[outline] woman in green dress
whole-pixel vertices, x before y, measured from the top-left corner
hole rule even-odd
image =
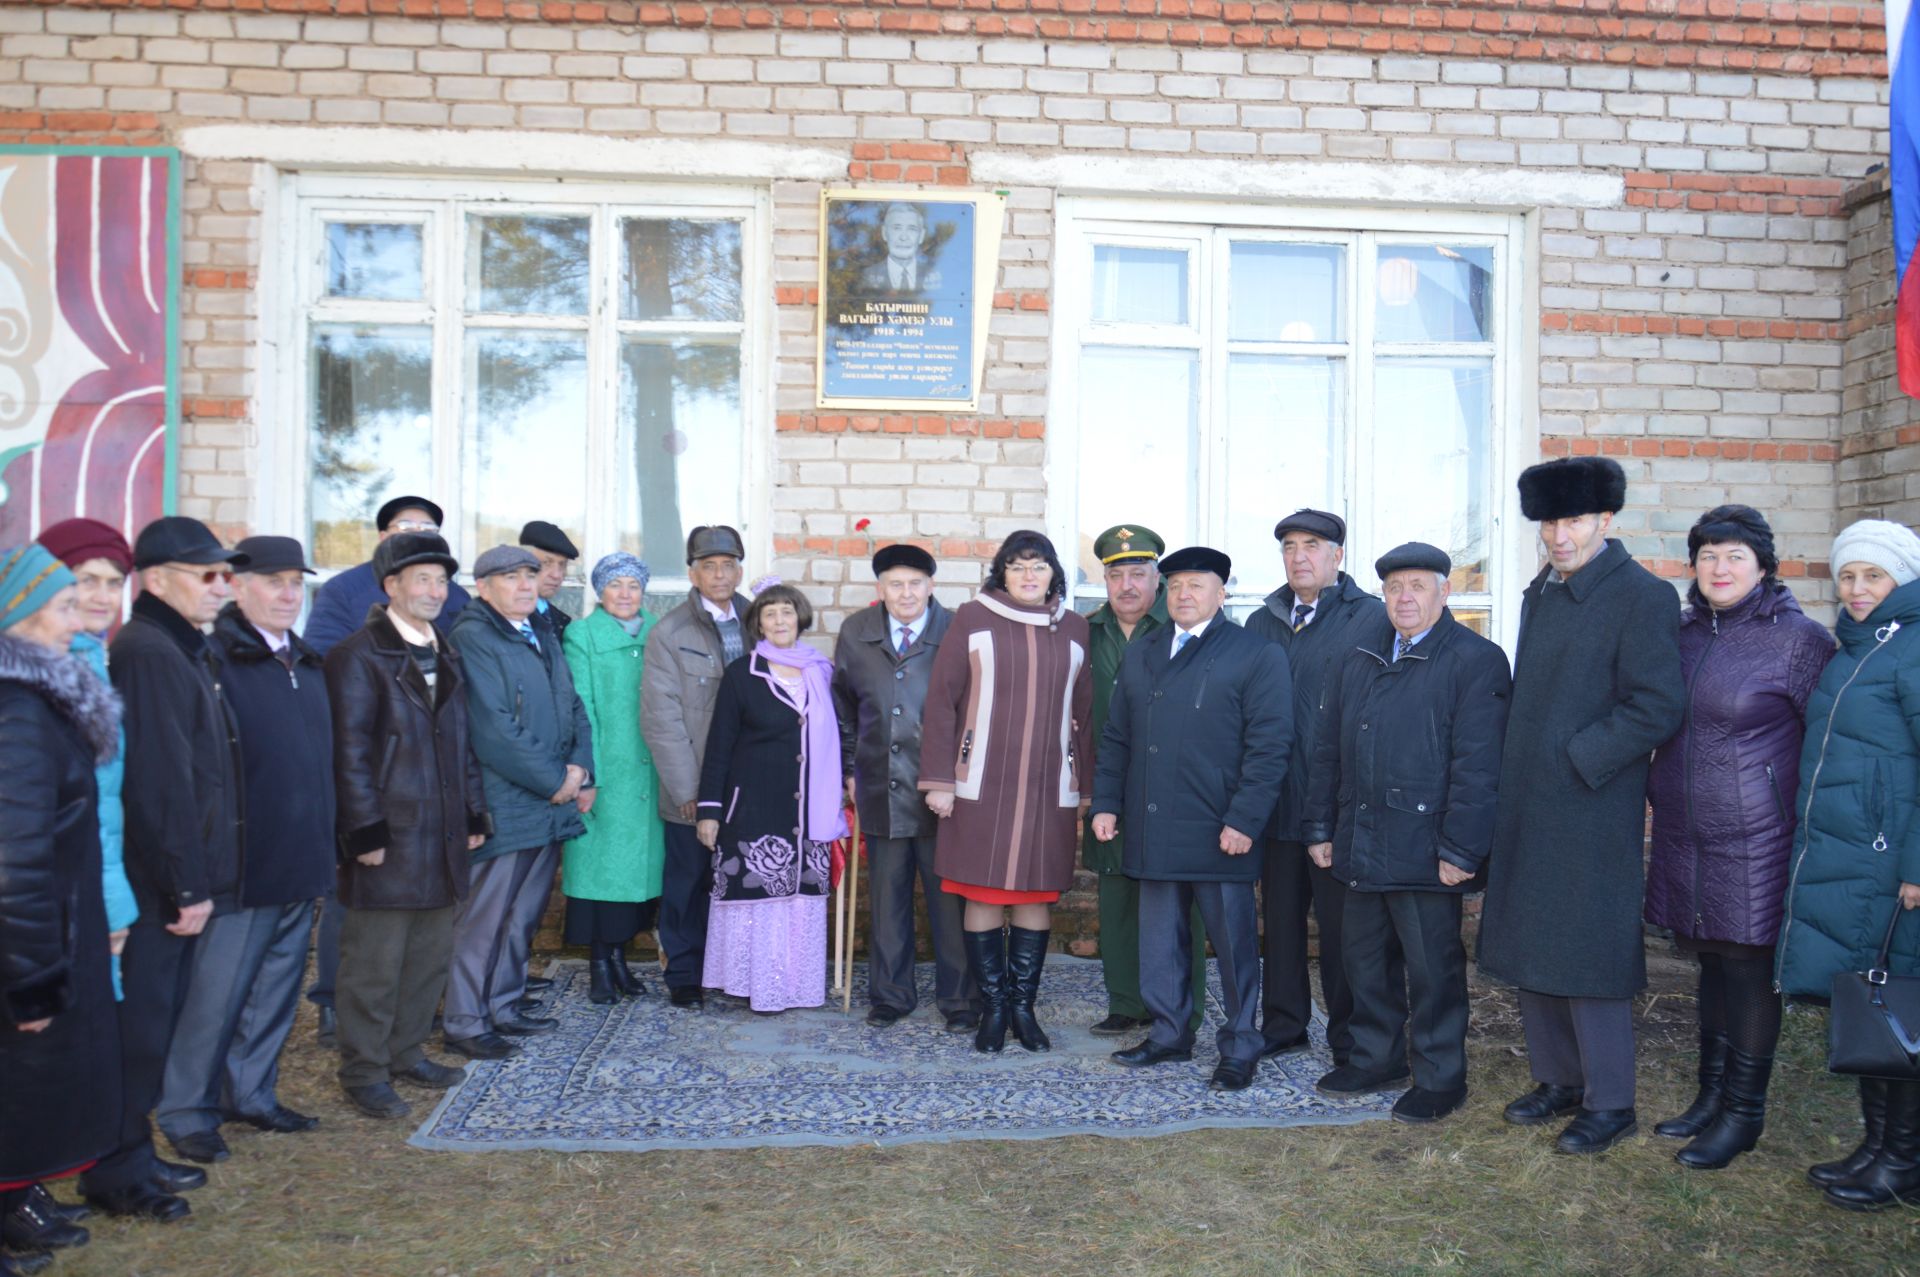
[[[565,844],[561,885],[566,899],[565,942],[590,948],[590,1000],[604,1005],[645,992],[639,977],[626,965],[625,948],[636,935],[650,928],[662,885],[664,834],[657,807],[657,775],[639,726],[639,700],[646,639],[654,619],[640,609],[651,572],[632,554],[614,553],[598,561],[589,578],[600,604],[589,616],[567,627],[562,644],[592,728],[598,792],[595,803],[584,815],[586,834]]]

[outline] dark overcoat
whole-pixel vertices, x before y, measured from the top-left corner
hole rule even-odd
[[[470,750],[463,661],[444,640],[439,645],[435,683],[431,689],[383,606],[370,609],[363,628],[335,645],[325,660],[333,724],[336,817],[340,846],[338,900],[349,909],[438,909],[465,899],[471,877],[467,838],[492,832],[479,767]],[[382,848],[387,854],[381,866],[360,865],[357,856]]]
[[[0,634],[0,824],[0,1183],[29,1181],[77,1168],[113,1149],[120,1123],[120,1052],[103,893],[95,766],[112,757],[117,743],[118,712],[111,691],[77,658],[47,651]],[[17,1026],[52,1017],[39,1033],[23,1033]]]
[[[1504,652],[1495,644],[1462,625],[1445,608],[1424,638],[1397,661],[1391,660],[1394,636],[1352,650],[1329,685],[1324,706],[1328,721],[1317,737],[1303,835],[1307,843],[1333,842],[1333,873],[1350,888],[1367,891],[1467,891],[1477,889],[1472,880],[1449,888],[1439,880],[1440,860],[1476,876],[1484,868],[1492,841],[1511,683]]]
[[[1647,792],[1653,810],[1645,920],[1691,939],[1770,947],[1777,938],[1784,907],[1795,821],[1791,812],[1798,781],[1807,703],[1835,647],[1829,632],[1804,614],[1785,585],[1760,586],[1730,608],[1715,610],[1695,591],[1680,626],[1680,647],[1689,700],[1684,726],[1654,756]]]
[[[1792,855],[1787,909],[1776,951],[1776,981],[1783,994],[1823,999],[1830,995],[1835,974],[1868,969],[1885,935],[1903,883],[1920,883],[1920,581],[1896,587],[1863,622],[1843,612],[1836,629],[1840,645],[1809,701],[1795,810],[1799,818]],[[1905,911],[1894,937],[1891,967],[1897,974],[1920,975],[1920,910]]]
[[[1291,681],[1285,651],[1217,613],[1201,634],[1172,655],[1172,627],[1127,649],[1100,744],[1092,815],[1107,813],[1120,817],[1124,873],[1136,879],[1236,882],[1257,882],[1262,862],[1258,834],[1266,827],[1287,773],[1293,738]],[[1219,848],[1222,832],[1228,826],[1255,839],[1254,848],[1246,854],[1228,855]]]
[[[1679,597],[1674,588],[1639,565],[1616,539],[1564,582],[1552,580],[1545,568],[1525,590],[1499,791],[1499,807],[1479,942],[1481,971],[1523,989],[1547,995],[1617,999],[1630,997],[1646,984],[1642,927],[1647,775],[1651,751],[1679,728],[1686,700],[1677,643]]]
[[[836,645],[833,687],[842,739],[842,766],[855,781],[855,795],[863,832],[878,838],[902,839],[932,836],[938,823],[919,790],[922,718],[933,664],[953,615],[936,600],[929,601],[924,627],[903,656],[890,641],[891,621],[883,605],[871,606],[853,615],[843,624]]]
[[[248,818],[243,847],[243,887],[240,903],[249,908],[289,904],[325,896],[334,883],[336,854],[331,712],[322,657],[296,635],[288,634],[291,667],[281,661],[235,604],[227,604],[216,621],[212,637],[243,743],[242,775]]]
[[[1293,631],[1291,619],[1296,597],[1288,584],[1270,594],[1245,622],[1249,632],[1277,643],[1287,652],[1293,682],[1294,766],[1290,770],[1265,837],[1303,843],[1309,769],[1323,720],[1326,693],[1353,648],[1374,643],[1392,631],[1382,601],[1362,590],[1344,571],[1318,597],[1314,619],[1302,631]]]
[[[715,903],[730,903],[825,895],[830,890],[828,844],[840,831],[807,828],[806,799],[816,760],[809,756],[802,712],[772,689],[767,659],[751,651],[726,667],[713,709],[699,791],[699,820],[720,820],[719,838],[713,853]],[[843,776],[838,757],[820,761],[838,785]]]
[[[1131,644],[1143,643],[1168,625],[1163,581],[1148,612],[1136,623],[1131,635],[1124,633],[1109,604],[1104,603],[1089,615],[1089,662],[1092,673],[1092,703],[1091,728],[1096,756],[1108,717],[1111,698],[1118,679],[1122,661]],[[1120,838],[1104,844],[1094,837],[1089,820],[1082,832],[1082,864],[1097,873],[1121,873],[1124,843]]]
[[[454,624],[452,637],[465,665],[469,730],[475,755],[480,763],[495,835],[474,856],[475,862],[579,837],[586,831],[575,803],[553,804],[550,797],[564,786],[569,764],[593,772],[590,724],[560,646],[548,635],[535,647],[483,599],[475,601]]]

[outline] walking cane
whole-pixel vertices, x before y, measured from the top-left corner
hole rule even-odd
[[[845,948],[845,968],[844,979],[841,985],[843,1014],[850,1012],[851,996],[851,974],[853,962],[852,934],[857,924],[857,897],[861,839],[859,814],[856,803],[852,818],[848,861],[843,879],[847,886],[846,899],[846,920],[844,933],[849,938]]]
[[[846,902],[847,890],[846,871],[843,866],[840,882],[835,887],[834,900],[835,941],[832,962],[832,976],[831,993],[838,993],[842,991],[841,975],[846,946]]]

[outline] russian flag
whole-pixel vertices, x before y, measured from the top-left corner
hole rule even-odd
[[[1907,48],[1920,49],[1920,41],[1914,40],[1915,6],[1911,0],[1886,0],[1885,9],[1891,87],[1890,108],[1890,178],[1896,275],[1898,283],[1895,334],[1898,376],[1902,391],[1920,398],[1920,278],[1914,267],[1916,241],[1920,241],[1920,146],[1916,146],[1916,130],[1920,128],[1920,62],[1902,55]]]

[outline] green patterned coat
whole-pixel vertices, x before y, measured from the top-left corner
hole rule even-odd
[[[593,809],[583,817],[586,834],[565,844],[561,889],[568,898],[638,903],[661,896],[665,832],[657,807],[658,780],[652,757],[640,731],[640,693],[646,643],[655,619],[643,614],[639,635],[632,638],[604,608],[566,626],[563,648],[593,731],[598,793]]]

